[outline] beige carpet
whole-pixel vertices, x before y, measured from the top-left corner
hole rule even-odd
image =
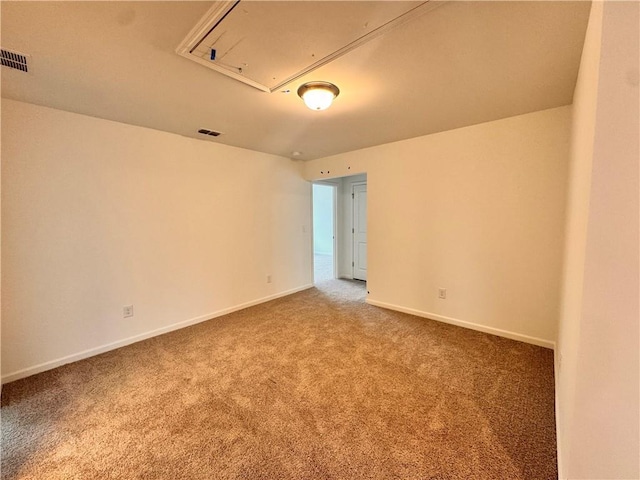
[[[323,282],[334,278],[334,257],[331,255],[318,254],[316,252],[314,255],[314,283]]]
[[[555,444],[552,351],[363,304],[364,284],[333,279],[315,288],[3,386],[2,396],[2,479],[439,479],[557,479]]]

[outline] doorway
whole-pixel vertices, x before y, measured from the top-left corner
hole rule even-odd
[[[336,210],[337,186],[328,184],[313,184],[312,198],[313,206],[313,243],[314,265],[314,283],[316,283],[336,278],[335,270],[336,248]]]
[[[350,176],[318,181],[312,184],[313,227],[312,244],[314,283],[332,279],[346,279],[367,281],[368,262],[367,235],[367,174],[363,173]]]

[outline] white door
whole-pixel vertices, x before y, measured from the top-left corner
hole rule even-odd
[[[367,188],[366,184],[354,184],[352,193],[353,203],[353,278],[360,280],[367,280],[367,274]]]

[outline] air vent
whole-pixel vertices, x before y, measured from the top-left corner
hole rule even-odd
[[[9,50],[1,49],[0,52],[0,59],[2,67],[7,67],[25,72],[28,72],[28,65],[27,63],[28,57],[25,55],[10,51]]]
[[[222,134],[221,133],[221,132],[214,131],[206,129],[200,129],[199,128],[198,133],[205,135],[216,137]]]

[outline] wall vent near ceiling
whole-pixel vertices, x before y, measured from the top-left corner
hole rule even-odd
[[[206,129],[200,129],[199,128],[198,133],[205,135],[216,137],[222,134],[221,133],[221,132],[214,131]]]
[[[28,56],[15,52],[3,49],[0,49],[0,59],[2,67],[7,67],[25,72],[28,72]]]

